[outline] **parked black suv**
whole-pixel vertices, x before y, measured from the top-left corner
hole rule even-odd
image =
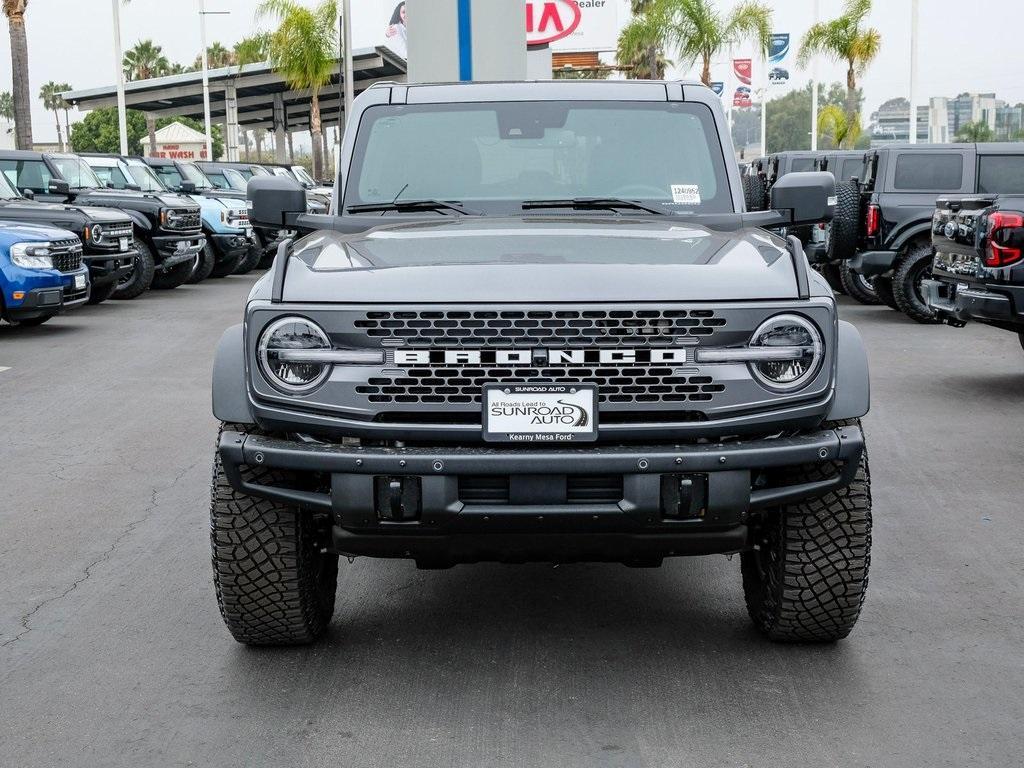
[[[109,298],[118,287],[118,283],[132,272],[136,251],[133,239],[133,224],[127,214],[105,208],[51,204],[31,200],[19,194],[10,179],[15,173],[0,172],[0,221],[50,226],[68,230],[76,234],[84,245],[82,258],[89,270],[91,286],[88,303],[97,304]]]
[[[932,267],[932,278],[922,281],[928,303],[940,320],[959,328],[972,320],[1016,333],[1024,348],[1024,195],[999,196],[943,197],[937,201],[932,230],[935,255]]]
[[[150,194],[128,190],[110,190],[95,174],[84,159],[71,154],[43,154],[26,151],[1,151],[0,156],[0,170],[15,180],[18,189],[32,193],[36,199],[54,202],[64,202],[122,210],[133,220],[136,254],[133,272],[122,281],[116,292],[116,297],[133,298],[150,287],[169,289],[185,283],[191,274],[195,261],[206,243],[202,235],[200,209],[190,200],[171,194]]]
[[[992,143],[986,144],[909,145],[897,144],[871,149],[865,154],[864,175],[859,184],[848,182],[837,185],[838,205],[830,236],[831,258],[848,262],[843,269],[872,279],[877,298],[919,322],[936,322],[935,314],[926,303],[921,287],[922,281],[930,275],[933,254],[931,236],[936,199],[943,195],[995,194],[1024,192],[1024,144]],[[856,298],[856,285],[851,285],[850,292]]]

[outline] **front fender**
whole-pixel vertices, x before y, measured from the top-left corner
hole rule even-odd
[[[142,232],[150,232],[153,228],[152,224],[145,214],[134,210],[120,209],[131,218],[135,227]]]
[[[868,360],[866,350],[859,332],[850,322],[840,321],[839,325],[835,390],[835,397],[827,418],[830,421],[860,418],[868,413],[870,406],[870,385]]]
[[[217,346],[213,368],[212,387],[212,404],[214,417],[223,422],[250,424],[255,423],[249,407],[245,366],[245,354],[243,326],[239,324],[228,328],[223,334]]]

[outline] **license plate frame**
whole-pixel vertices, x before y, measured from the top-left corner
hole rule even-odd
[[[125,237],[121,237],[123,238],[119,238],[119,248],[120,252],[124,253],[128,251],[129,245],[129,238]]]
[[[481,415],[484,440],[488,442],[561,444],[597,441],[598,435],[598,387],[592,384],[504,384],[496,383],[483,386]]]
[[[75,275],[73,284],[75,290],[84,290],[86,287],[86,277],[83,273],[82,275]]]

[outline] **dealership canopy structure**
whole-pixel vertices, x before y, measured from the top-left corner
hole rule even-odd
[[[209,70],[212,121],[224,124],[226,156],[231,162],[239,159],[239,130],[265,129],[275,132],[277,161],[287,162],[285,136],[290,132],[310,130],[311,94],[309,90],[294,90],[267,62]],[[126,100],[128,108],[163,117],[167,116],[203,118],[203,84],[201,71],[126,83]],[[406,81],[407,62],[386,47],[353,50],[353,84],[356,95],[379,81]],[[331,73],[331,82],[320,91],[321,118],[325,127],[342,124],[344,108],[339,87],[341,83],[340,66]],[[63,93],[66,101],[83,111],[117,106],[116,86]]]

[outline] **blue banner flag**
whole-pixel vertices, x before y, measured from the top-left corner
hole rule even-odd
[[[769,60],[772,64],[777,64],[783,61],[789,53],[790,47],[790,33],[777,33],[772,35],[771,40]]]

